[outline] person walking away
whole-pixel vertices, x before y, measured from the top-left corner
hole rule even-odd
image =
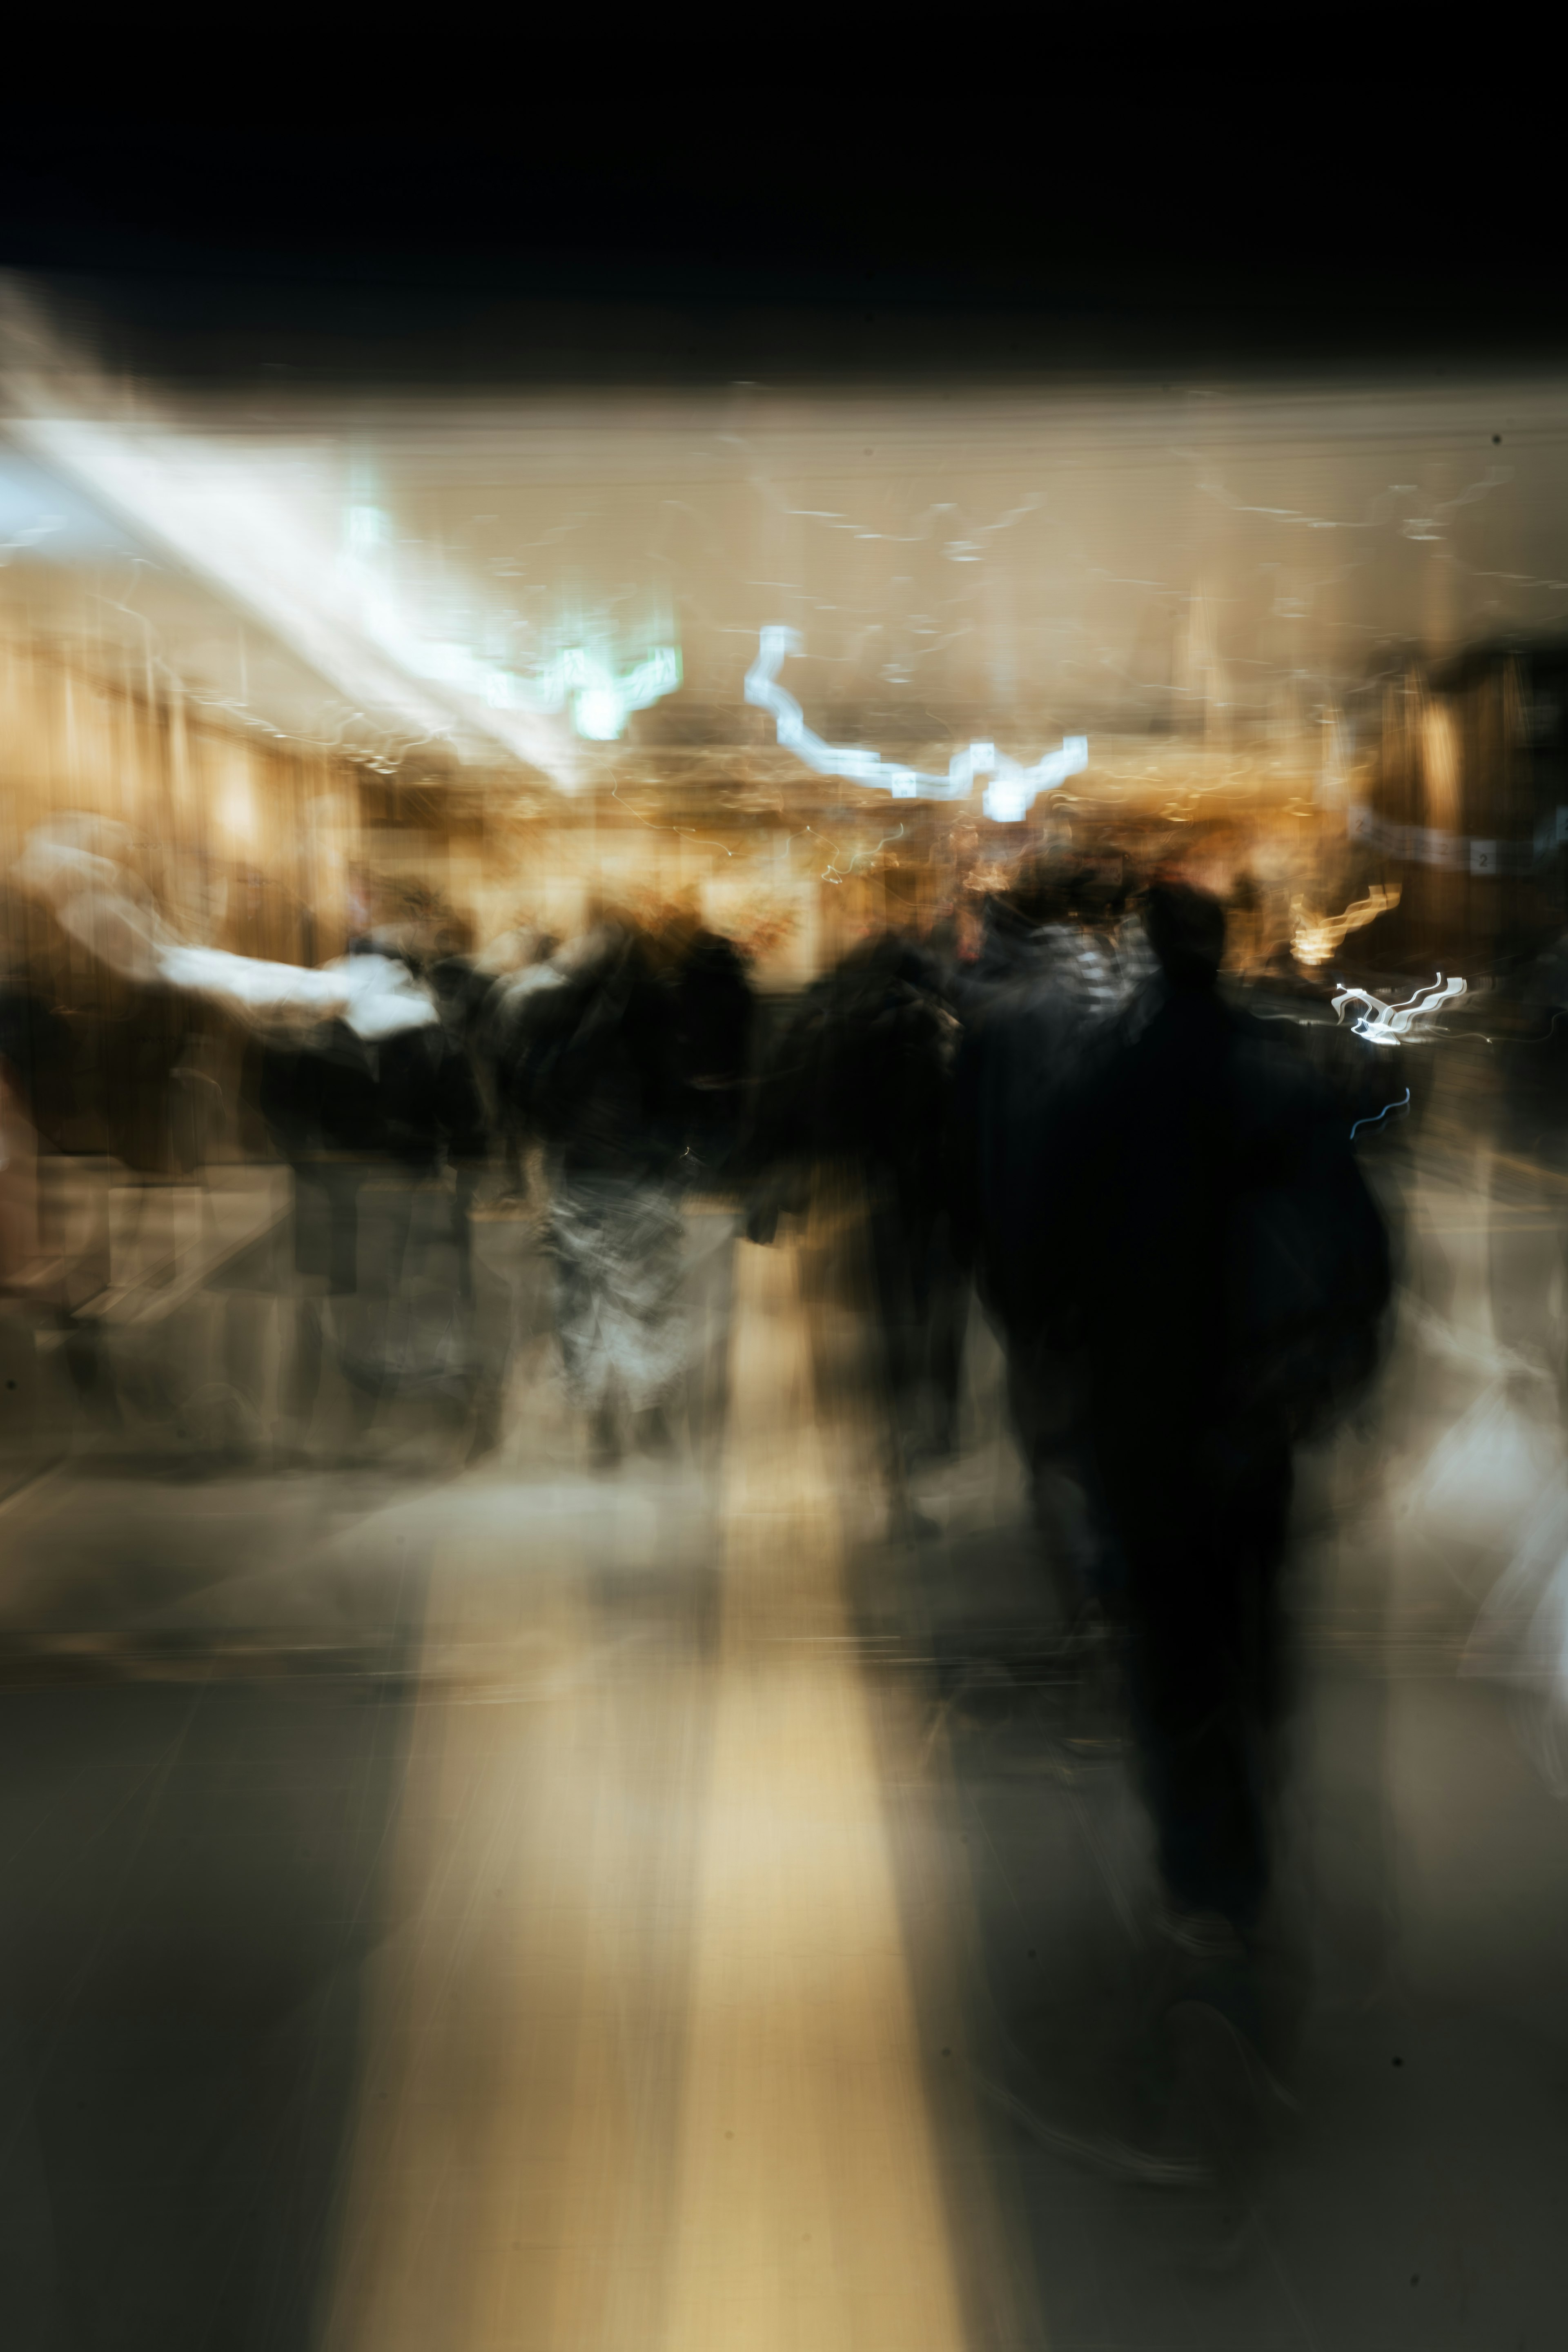
[[[1056,1334],[1084,1349],[1088,1424],[1103,1497],[1124,1565],[1131,1724],[1155,1834],[1166,1962],[1152,2050],[1173,2064],[1184,2044],[1212,2157],[1242,2205],[1258,2086],[1289,2046],[1270,2005],[1270,1916],[1289,1662],[1281,1592],[1295,1444],[1326,1427],[1371,1379],[1391,1286],[1386,1232],[1355,1161],[1342,1108],[1286,1045],[1220,993],[1225,911],[1209,895],[1173,883],[1150,891],[1144,919],[1160,974],[1120,1019],[1073,1089],[1042,1205],[1046,1225],[1072,1242],[1052,1255],[1047,1288]]]
[[[964,1026],[954,1080],[950,1172],[953,1227],[960,1251],[1005,1352],[1009,1414],[1029,1486],[1032,1511],[1053,1597],[1064,1658],[1071,1660],[1089,1645],[1091,1628],[1115,1610],[1115,1554],[1100,1507],[1084,1412],[1084,1363],[1081,1347],[1060,1345],[1045,1327],[1042,1283],[1054,1252],[1077,1247],[1075,1236],[1049,1230],[1040,1206],[1065,1098],[1086,1037],[1117,1004],[1107,962],[1074,919],[1071,874],[1044,866],[1024,875],[1006,898],[991,902],[977,967],[963,993]]]
[[[680,1110],[674,1070],[671,996],[634,925],[611,916],[556,961],[563,984],[529,996],[512,1082],[523,1116],[546,1144],[551,1195],[546,1243],[555,1271],[557,1328],[568,1392],[588,1417],[594,1465],[607,1470],[622,1460],[632,1427],[645,1449],[665,1451],[671,1441],[666,1414],[686,1364],[686,1335],[680,1311],[685,1234],[673,1176],[681,1150]]]
[[[898,1533],[930,1531],[909,1494],[909,1466],[921,1442],[921,1412],[931,1355],[933,1270],[940,1274],[944,1244],[946,1122],[958,1024],[931,989],[929,966],[917,951],[893,934],[884,934],[855,950],[812,989],[779,1041],[764,1077],[749,1157],[756,1179],[747,1228],[752,1241],[771,1242],[781,1210],[804,1208],[818,1171],[847,1173],[864,1202],[882,1391],[880,1416],[891,1528]]]

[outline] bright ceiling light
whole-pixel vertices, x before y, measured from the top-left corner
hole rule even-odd
[[[345,597],[339,520],[327,501],[307,502],[246,456],[156,424],[104,422],[93,410],[113,415],[112,398],[89,370],[66,360],[38,324],[25,318],[20,333],[13,324],[0,356],[0,389],[12,436],[54,473],[255,618],[357,709],[390,720],[420,740],[479,742],[503,749],[569,788],[579,772],[570,735],[543,713],[488,691],[486,671],[458,648],[432,648],[403,620],[387,596]],[[384,536],[384,521],[374,508],[353,509],[349,538],[355,555],[365,558]],[[63,382],[74,386],[68,407],[58,389]]]
[[[1053,789],[1088,766],[1088,740],[1075,736],[1026,769],[986,743],[973,743],[953,756],[945,778],[885,761],[868,749],[830,746],[806,728],[800,705],[775,681],[784,658],[804,652],[804,641],[790,628],[773,625],[761,630],[759,653],[745,680],[745,699],[773,716],[778,741],[816,772],[889,792],[893,798],[949,800],[969,798],[978,777],[994,778],[984,796],[984,814],[997,823],[1022,822],[1038,793]]]

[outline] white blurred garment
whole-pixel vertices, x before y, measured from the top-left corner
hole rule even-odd
[[[160,961],[161,976],[173,987],[219,998],[243,1012],[271,1014],[304,1013],[317,1019],[337,1016],[359,1037],[369,1043],[436,1024],[439,1018],[433,999],[400,961],[376,953],[340,959],[319,971],[260,961],[199,946],[166,950]]]
[[[558,1179],[547,1226],[547,1245],[555,1267],[557,1328],[568,1391],[577,1404],[597,1410],[617,1393],[634,1412],[659,1405],[678,1381],[686,1363],[687,1332],[681,1310],[685,1223],[668,1192],[657,1184],[602,1174]]]
[[[1522,1724],[1533,1759],[1553,1794],[1568,1800],[1568,1472],[1562,1474],[1541,1498],[1516,1554],[1482,1608],[1464,1654],[1463,1675],[1508,1685],[1530,1703]]]
[[[1503,1380],[1489,1385],[1462,1419],[1444,1433],[1408,1489],[1406,1509],[1413,1519],[1437,1542],[1463,1545],[1473,1551],[1508,1554],[1524,1541],[1536,1513],[1563,1474],[1562,1441],[1514,1404]]]
[[[341,1018],[363,1041],[374,1042],[435,1024],[440,1019],[431,994],[394,955],[380,953],[344,958],[317,971],[183,943],[174,933],[139,884],[112,860],[84,845],[89,839],[114,847],[116,835],[85,819],[66,819],[31,834],[13,872],[50,904],[61,927],[120,975],[144,985],[161,982],[177,991],[216,998],[245,1016],[288,1020]]]

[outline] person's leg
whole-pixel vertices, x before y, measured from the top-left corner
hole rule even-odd
[[[1067,1357],[1035,1341],[1014,1340],[1008,1345],[1006,1358],[1008,1401],[1015,1433],[1028,1479],[1032,1511],[1064,1630],[1076,1627],[1092,1593],[1099,1542],[1093,1504],[1086,1485],[1078,1434],[1076,1368]]]
[[[474,1296],[473,1235],[471,1212],[477,1181],[476,1172],[468,1167],[455,1170],[451,1217],[451,1240],[456,1257],[458,1297],[466,1302],[472,1302]]]
[[[1128,1684],[1131,1717],[1165,1897],[1170,1969],[1164,1997],[1211,2001],[1255,2049],[1274,2046],[1269,2004],[1285,1959],[1274,1919],[1276,1822],[1283,1773],[1283,1735],[1291,1686],[1279,1583],[1289,1496],[1289,1457],[1283,1450],[1257,1458],[1219,1500],[1173,1462],[1142,1486],[1128,1475],[1132,1507],[1124,1525],[1131,1612]]]
[[[1261,1976],[1253,1943],[1264,1890],[1242,1726],[1213,1643],[1216,1626],[1185,1620],[1171,1606],[1163,1577],[1197,1566],[1191,1550],[1177,1545],[1161,1561],[1130,1544],[1131,1618],[1128,1665],[1130,1709],[1146,1802],[1152,1814],[1163,1904],[1152,1925],[1142,1996],[1129,2025],[1144,2128],[1159,2154],[1201,2164],[1220,2194],[1221,2241],[1237,2232],[1248,2211],[1267,2141],[1268,2075],[1258,2053],[1268,2039]]]
[[[914,1412],[915,1319],[910,1259],[911,1239],[907,1219],[898,1203],[873,1203],[868,1220],[880,1374],[882,1439],[890,1524],[900,1534],[927,1526],[914,1507],[908,1484],[916,1435]]]
[[[1274,1861],[1268,1738],[1282,1702],[1277,1575],[1289,1490],[1288,1464],[1255,1464],[1243,1477],[1205,1475],[1199,1449],[1108,1424],[1097,1428],[1099,1476],[1115,1511],[1117,1549],[1126,1574],[1128,1710],[1153,1833],[1162,1904],[1152,1923],[1130,2043],[1149,2145],[1165,2158],[1201,2163],[1212,2186],[1211,2200],[1200,2215],[1211,2255],[1234,2250],[1256,2210],[1258,2188],[1282,2101],[1271,1999],[1275,1971],[1266,1928]]]
[[[1179,1914],[1222,1919],[1243,1934],[1255,1923],[1267,1885],[1267,1861],[1260,1816],[1257,1742],[1244,1706],[1233,1659],[1223,1654],[1226,1630],[1214,1611],[1176,1621],[1181,1601],[1135,1588],[1128,1656],[1129,1696],[1162,1879],[1170,1906]],[[1173,1572],[1184,1563],[1170,1553],[1161,1566]]]
[[[687,1307],[687,1231],[675,1184],[651,1180],[637,1188],[619,1203],[612,1259],[615,1328],[623,1394],[635,1419],[637,1440],[643,1451],[660,1456],[673,1453],[675,1441],[670,1419],[690,1370],[691,1319]]]
[[[347,1381],[355,1437],[363,1440],[374,1421],[387,1384],[390,1223],[383,1168],[373,1164],[333,1170],[333,1256],[330,1312],[339,1363]]]
[[[617,1384],[612,1377],[604,1383],[593,1410],[590,1422],[590,1461],[596,1470],[610,1470],[619,1465],[625,1452],[625,1434]]]
[[[263,1400],[265,1336],[270,1325],[272,1299],[258,1293],[236,1291],[228,1294],[223,1307],[223,1370],[225,1381],[237,1398],[242,1401],[247,1428],[256,1428]]]
[[[523,1201],[527,1196],[528,1185],[522,1153],[522,1129],[521,1120],[510,1106],[503,1108],[500,1119],[504,1173],[503,1198]]]
[[[901,1435],[908,1435],[906,1425],[913,1381],[915,1315],[914,1288],[910,1265],[912,1239],[907,1220],[897,1206],[873,1206],[868,1218],[872,1263],[888,1404]]]
[[[313,1181],[310,1190],[321,1197],[312,1202],[311,1218],[325,1217],[325,1268],[331,1295],[336,1297],[354,1297],[359,1286],[359,1171],[347,1167],[329,1166]]]
[[[279,1443],[286,1454],[298,1454],[307,1444],[319,1391],[322,1357],[322,1322],[321,1303],[300,1284],[290,1302],[279,1380]]]
[[[958,1452],[963,1360],[970,1303],[970,1284],[954,1258],[948,1220],[939,1219],[932,1231],[929,1315],[930,1341],[929,1355],[935,1421],[934,1440],[939,1452],[950,1455]]]
[[[551,1207],[548,1246],[553,1264],[556,1332],[566,1393],[587,1418],[590,1461],[595,1468],[611,1468],[621,1459],[623,1449],[620,1402],[607,1324],[610,1202],[604,1186],[558,1171]]]
[[[333,1193],[323,1171],[304,1165],[293,1172],[292,1265],[281,1305],[276,1440],[284,1456],[298,1456],[306,1445],[319,1392],[322,1354],[322,1316],[319,1293],[331,1288],[334,1265],[341,1267],[341,1243],[337,1234]]]

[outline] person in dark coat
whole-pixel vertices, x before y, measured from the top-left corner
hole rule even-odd
[[[1039,1213],[1058,1242],[1035,1286],[1033,1309],[1056,1340],[1083,1351],[1087,1423],[1101,1491],[1124,1567],[1132,1725],[1154,1827],[1168,1943],[1197,1974],[1184,1988],[1255,2048],[1266,2038],[1258,1962],[1274,1887],[1274,1822],[1289,1678],[1281,1583],[1296,1441],[1328,1423],[1371,1376],[1391,1284],[1386,1231],[1357,1168],[1342,1104],[1271,1029],[1227,1003],[1217,984],[1226,919],[1216,899],[1178,884],[1151,891],[1144,916],[1161,972],[1106,1035],[1070,1091]]]
[[[500,1149],[502,1166],[502,1198],[521,1202],[529,1191],[523,1155],[532,1139],[525,1101],[525,1064],[533,1030],[530,999],[540,991],[560,986],[562,976],[553,964],[561,942],[549,934],[532,934],[528,940],[528,961],[499,977],[478,971],[468,1002],[468,1041]]]
[[[966,1015],[953,1087],[949,1181],[955,1246],[1005,1350],[1009,1414],[1029,1484],[1031,1505],[1063,1634],[1069,1640],[1084,1628],[1090,1609],[1109,1606],[1114,1578],[1083,1420],[1081,1349],[1059,1345],[1041,1325],[1037,1306],[1041,1263],[1058,1241],[1042,1223],[1039,1202],[1061,1105],[1097,1008],[1085,992],[1064,890],[1037,895],[1026,912],[1004,902],[992,908],[983,951],[964,998]]]
[[[919,1528],[906,1487],[909,1462],[920,1445],[921,1391],[935,1394],[938,1445],[951,1445],[962,1322],[942,1312],[951,1252],[947,1234],[946,1129],[958,1024],[934,989],[932,962],[912,943],[888,933],[855,950],[813,987],[780,1039],[763,1077],[749,1158],[756,1183],[747,1228],[753,1241],[771,1241],[781,1209],[804,1210],[818,1169],[849,1171],[863,1190],[885,1383],[890,1501],[896,1525]]]
[[[282,1397],[285,1448],[299,1445],[314,1411],[321,1364],[323,1299],[363,1430],[400,1380],[391,1330],[415,1281],[445,1292],[449,1276],[433,1272],[437,1256],[451,1269],[448,1321],[464,1319],[472,1304],[471,1202],[489,1150],[485,1115],[467,1056],[438,1020],[369,1043],[340,1018],[294,1038],[264,1040],[257,1048],[251,1082],[258,1108],[278,1150],[293,1170],[296,1336]],[[416,1216],[424,1187],[447,1170],[454,1177],[450,1202],[439,1211],[447,1230],[426,1232]]]
[[[700,930],[686,947],[673,978],[672,1043],[686,1137],[686,1156],[697,1181],[722,1182],[732,1171],[743,1128],[755,1026],[756,1003],[743,959],[731,940]]]
[[[963,1034],[954,1082],[950,1181],[956,1245],[1005,1350],[1010,1417],[1029,1482],[1033,1511],[1069,1656],[1096,1650],[1090,1634],[1114,1614],[1118,1587],[1116,1556],[1103,1514],[1084,1417],[1082,1349],[1059,1346],[1041,1326],[1037,1301],[1044,1266],[1062,1241],[1041,1219],[1040,1202],[1064,1101],[1089,1036],[1131,996],[1147,948],[1136,928],[1114,943],[1087,918],[1101,914],[1093,881],[1060,861],[1040,858],[1024,869],[1011,892],[988,903],[982,949],[963,991]]]

